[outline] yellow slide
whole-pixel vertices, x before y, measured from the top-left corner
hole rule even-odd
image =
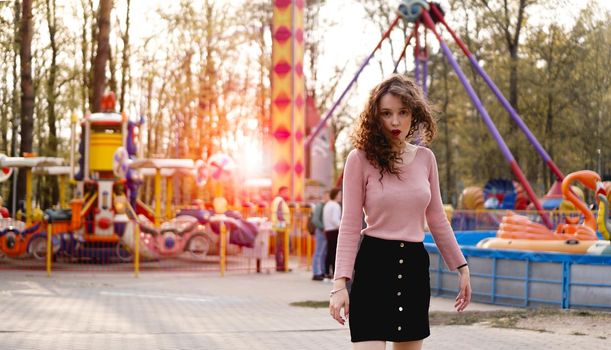
[[[604,239],[611,240],[611,221],[607,220],[609,216],[609,203],[607,198],[604,194],[599,194],[599,208],[597,217],[597,221],[598,229],[602,234]]]

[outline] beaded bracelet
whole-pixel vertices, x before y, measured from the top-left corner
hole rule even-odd
[[[335,290],[332,290],[330,293],[330,297],[331,297],[338,292],[343,290],[347,288],[345,287],[340,288]]]

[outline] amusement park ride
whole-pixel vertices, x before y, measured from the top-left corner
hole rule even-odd
[[[209,170],[215,180],[229,171],[231,163],[221,155],[217,155],[206,163],[189,159],[140,159],[136,157],[138,128],[143,121],[133,122],[124,114],[114,113],[114,94],[104,96],[101,108],[107,112],[90,114],[81,121],[81,135],[78,150],[78,169],[74,160],[77,156],[71,155],[70,166],[65,166],[62,158],[34,157],[7,157],[0,154],[0,166],[3,170],[1,181],[7,180],[15,167],[26,171],[27,189],[25,204],[25,221],[6,217],[0,219],[0,253],[13,258],[32,256],[41,260],[46,256],[48,228],[52,226],[52,237],[53,253],[76,259],[103,262],[131,260],[135,243],[133,236],[134,225],[139,225],[140,239],[139,250],[143,259],[156,259],[162,257],[177,256],[187,252],[191,258],[203,258],[212,250],[211,245],[219,240],[214,235],[219,232],[219,227],[211,228],[213,222],[225,221],[225,208],[220,214],[199,209],[198,216],[191,216],[188,211],[173,218],[171,209],[172,185],[171,177],[178,174],[195,177],[197,185],[207,183]],[[32,172],[65,176],[69,173],[75,184],[75,198],[70,201],[68,209],[65,204],[65,192],[62,185],[59,208],[46,210],[43,215],[40,209],[32,210]],[[155,202],[154,209],[149,208],[137,198],[143,175],[153,175],[155,179],[154,194]],[[161,178],[166,177],[166,205],[165,222],[161,213]],[[237,242],[244,246],[250,246],[255,237],[252,232],[252,240]],[[72,140],[75,140],[76,118],[73,117]]]
[[[43,216],[39,208],[35,210],[32,207],[32,177],[34,172],[38,172],[45,171],[49,173],[64,174],[66,169],[63,165],[63,159],[59,158],[39,157],[10,157],[0,154],[0,165],[3,169],[3,175],[0,177],[0,181],[5,181],[10,177],[14,169],[18,169],[25,172],[26,176],[25,213],[25,221],[9,218],[7,210],[0,219],[0,253],[10,257],[19,257],[30,253],[36,256],[44,255],[46,243],[46,227],[43,221]],[[63,194],[66,193],[62,190],[60,193],[60,201],[63,201]]]

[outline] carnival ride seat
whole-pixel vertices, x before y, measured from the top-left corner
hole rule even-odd
[[[162,224],[160,230],[159,230],[161,234],[168,232],[171,232],[179,236],[181,236],[187,233],[193,231],[197,227],[199,223],[197,219],[193,217],[189,216],[180,216]]]
[[[13,222],[6,224],[5,222],[4,224],[0,223],[0,236],[4,235],[11,232],[18,235],[25,236],[35,232],[40,228],[41,222],[37,222],[30,226],[26,228],[26,224],[22,221],[10,219],[2,219],[0,222],[4,220],[10,220]]]
[[[159,235],[160,233],[159,229],[155,228],[153,223],[148,219],[148,217],[142,214],[138,214],[137,222],[141,232],[153,235]]]
[[[70,221],[72,217],[72,210],[70,209],[47,209],[44,213],[49,223],[68,221]]]
[[[224,215],[211,217],[210,222],[210,226],[212,231],[218,234],[220,233],[220,223],[223,222],[231,233],[230,236],[230,243],[240,246],[252,248],[255,243],[255,239],[258,233],[258,228],[256,224],[243,219],[239,212],[233,211],[227,211]]]
[[[200,224],[205,224],[209,222],[210,218],[213,214],[213,213],[207,210],[203,209],[199,209],[185,208],[186,209],[182,209],[177,213],[177,217],[186,216],[194,217],[198,220]]]
[[[183,216],[177,217],[169,221],[162,223],[161,227],[156,228],[150,220],[144,215],[140,214],[138,217],[138,222],[141,232],[153,235],[153,236],[162,235],[165,233],[170,232],[175,234],[181,236],[196,229],[199,223],[198,219],[191,216]]]
[[[225,212],[223,215],[214,215],[210,211],[202,209],[184,209],[177,213],[177,217],[193,217],[201,224],[209,224],[211,231],[218,235],[220,232],[221,221],[230,233],[230,243],[245,247],[253,247],[258,230],[257,225],[244,219],[239,212],[230,210]]]
[[[5,234],[3,233],[11,231],[15,232],[16,231],[20,233],[24,231],[26,227],[26,223],[22,221],[13,219],[11,218],[1,218],[0,221],[0,235]]]

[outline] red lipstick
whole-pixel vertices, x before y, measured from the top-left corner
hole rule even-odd
[[[394,129],[390,132],[392,133],[394,137],[398,137],[401,133],[402,132],[398,129]]]

